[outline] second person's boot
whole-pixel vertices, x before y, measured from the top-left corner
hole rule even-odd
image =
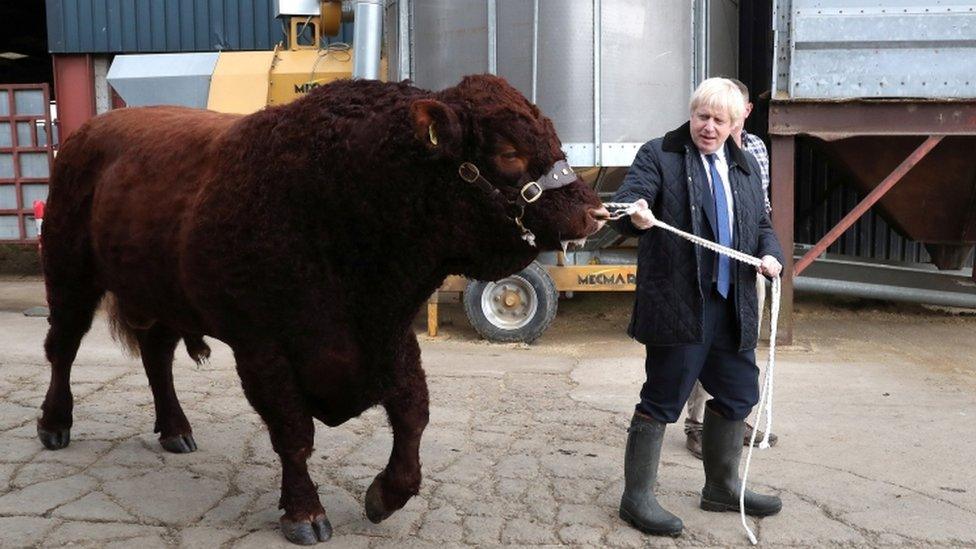
[[[702,491],[700,507],[707,511],[739,511],[739,503],[740,481],[738,471],[741,457],[743,436],[745,425],[742,420],[734,421],[727,420],[711,410],[706,406],[704,417],[702,439],[702,451],[706,483]],[[762,495],[746,490],[744,500],[745,513],[752,516],[766,516],[778,513],[783,506],[779,497]]]
[[[639,530],[647,534],[676,536],[680,534],[683,528],[682,521],[659,505],[653,490],[656,479],[661,450],[666,424],[639,413],[635,412],[630,426],[625,456],[625,489],[621,499],[619,514],[623,520]]]

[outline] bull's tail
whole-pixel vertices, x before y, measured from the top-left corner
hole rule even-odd
[[[120,344],[127,355],[134,358],[140,356],[140,348],[137,330],[147,328],[152,325],[141,325],[133,319],[126,317],[115,294],[108,292],[103,300],[102,306],[107,315],[111,333],[114,340]]]

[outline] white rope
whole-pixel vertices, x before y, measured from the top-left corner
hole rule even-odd
[[[764,413],[766,422],[763,438],[759,446],[760,450],[770,448],[769,439],[772,427],[772,402],[775,356],[775,348],[781,293],[781,276],[773,278],[771,292],[770,340],[766,371],[762,384],[756,420],[758,426]],[[650,210],[647,210],[653,221],[653,226],[671,232],[705,248],[756,267],[762,264],[761,259],[721,245],[714,242],[678,229],[655,218]],[[754,427],[751,434],[750,442],[741,481],[739,498],[741,523],[752,545],[758,544],[757,538],[747,523],[744,508],[744,500],[747,479],[751,462],[757,431]],[[611,212],[610,220],[619,219],[639,210],[635,203],[607,203],[603,205]],[[763,311],[759,311],[760,320]]]

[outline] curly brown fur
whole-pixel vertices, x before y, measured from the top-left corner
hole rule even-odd
[[[169,375],[175,338],[182,336],[193,359],[202,356],[202,334],[221,339],[233,348],[247,398],[266,422],[283,464],[282,500],[289,532],[323,512],[303,462],[311,449],[312,417],[334,426],[377,404],[385,405],[394,429],[394,454],[368,500],[370,517],[379,519],[399,508],[419,488],[419,439],[427,420],[426,384],[411,320],[427,298],[451,272],[489,280],[517,272],[540,251],[524,242],[505,205],[456,175],[460,162],[474,162],[505,197],[513,198],[522,184],[540,176],[563,155],[551,122],[503,79],[486,75],[465,78],[457,87],[434,93],[401,83],[354,80],[320,86],[298,101],[243,117],[175,107],[124,109],[93,119],[63,145],[52,178],[44,237],[44,267],[52,302],[52,366],[70,362],[84,331],[88,296],[110,291],[121,305],[113,316],[124,341],[130,325],[153,322],[145,344],[157,349],[146,365],[155,393],[166,398],[158,410],[178,410]],[[600,226],[590,211],[601,206],[597,196],[579,181],[546,193],[526,210],[524,220],[544,250],[592,233]],[[188,435],[182,412],[171,412],[173,431]],[[67,398],[59,384],[51,402]],[[70,408],[54,406],[60,419]]]

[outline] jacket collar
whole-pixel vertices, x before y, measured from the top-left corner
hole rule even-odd
[[[662,144],[662,149],[666,152],[685,153],[687,147],[697,152],[697,149],[691,137],[690,130],[690,122],[687,122],[680,127],[665,134]],[[727,160],[730,167],[737,166],[747,174],[750,174],[749,165],[742,150],[737,146],[733,140],[730,138],[726,140],[725,146],[727,153]]]

